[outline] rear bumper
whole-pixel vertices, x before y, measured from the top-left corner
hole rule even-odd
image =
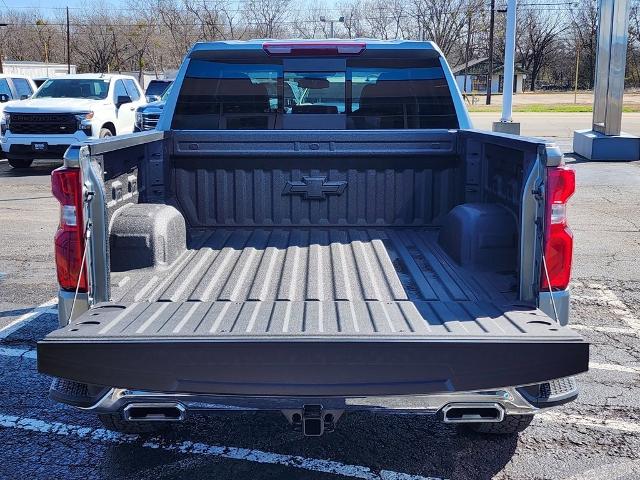
[[[126,406],[138,404],[177,404],[188,413],[207,413],[261,411],[277,411],[296,410],[310,404],[322,405],[322,409],[342,411],[367,411],[386,414],[406,414],[437,415],[446,405],[459,404],[481,404],[494,403],[499,405],[507,415],[520,415],[533,414],[545,408],[565,403],[577,397],[577,387],[572,378],[562,379],[574,385],[572,390],[553,392],[549,402],[531,402],[530,397],[523,393],[521,388],[510,387],[489,391],[444,393],[428,395],[398,396],[374,396],[343,398],[337,397],[250,397],[199,395],[186,393],[170,393],[138,391],[116,388],[108,389],[89,404],[77,407],[83,410],[106,414],[122,412]],[[530,390],[535,387],[526,387]],[[562,402],[555,399],[561,398]]]

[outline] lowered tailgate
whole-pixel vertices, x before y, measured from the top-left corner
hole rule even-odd
[[[38,365],[41,372],[86,383],[145,390],[243,395],[342,396],[419,394],[487,389],[535,383],[587,371],[589,345],[570,329],[561,326],[537,308],[516,302],[510,281],[471,272],[454,265],[438,245],[434,229],[389,229],[272,230],[217,230],[187,253],[176,267],[135,277],[134,272],[114,302],[100,304],[51,334],[38,344]]]
[[[55,376],[96,384],[154,391],[250,395],[299,395],[328,396],[422,394],[438,392],[476,390],[533,383],[576,374],[588,370],[588,344],[569,328],[559,326],[539,310],[506,308],[486,302],[371,302],[336,301],[332,302],[173,302],[136,303],[128,305],[103,304],[81,316],[68,326],[54,332],[38,345],[39,371]]]

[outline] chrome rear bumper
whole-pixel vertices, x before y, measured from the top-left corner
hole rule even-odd
[[[188,413],[240,412],[253,411],[278,411],[299,409],[308,404],[320,404],[324,409],[346,411],[370,411],[389,414],[412,414],[435,415],[448,405],[461,403],[468,404],[497,404],[504,409],[504,414],[532,414],[540,410],[526,401],[516,388],[512,387],[493,391],[448,393],[428,395],[341,398],[335,397],[320,398],[304,397],[251,397],[207,396],[191,394],[143,392],[116,388],[110,390],[93,406],[79,408],[97,413],[113,413],[120,412],[126,407],[133,404],[167,404],[178,405]]]

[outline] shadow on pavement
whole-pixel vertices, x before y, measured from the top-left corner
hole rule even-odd
[[[336,432],[320,437],[304,437],[299,433],[293,432],[280,414],[260,413],[236,413],[204,417],[195,417],[162,435],[162,441],[168,444],[177,444],[187,441],[221,446],[245,448],[264,452],[335,461],[344,464],[369,467],[375,472],[385,470],[436,478],[475,479],[491,478],[503,469],[516,451],[518,436],[485,436],[444,424],[431,417],[406,415],[382,415],[362,412],[349,414],[341,419]],[[332,476],[290,466],[264,464],[249,460],[231,460],[209,455],[178,456],[173,452],[125,445],[111,447],[102,459],[106,476],[142,479],[279,478],[336,478]]]
[[[50,176],[52,171],[62,165],[62,161],[35,161],[30,168],[14,168],[10,166],[8,162],[0,162],[0,177],[27,177]]]

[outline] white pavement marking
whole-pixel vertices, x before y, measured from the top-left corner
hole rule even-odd
[[[570,477],[565,478],[565,480],[598,480],[605,479],[610,480],[623,479],[640,478],[640,460],[632,460],[622,462],[602,465],[597,467],[580,473]]]
[[[8,324],[0,328],[0,339],[7,338],[12,333],[28,323],[34,320],[41,315],[47,313],[57,313],[57,310],[50,308],[57,303],[57,296],[40,305],[29,312],[19,317]]]
[[[587,287],[593,289],[598,290],[602,301],[603,301],[608,305],[612,307],[612,312],[622,320],[639,335],[640,333],[640,320],[636,318],[626,305],[622,302],[612,290],[605,286],[600,284],[588,284]]]
[[[19,357],[23,358],[36,359],[37,355],[36,350],[27,349],[11,347],[0,347],[0,356]]]
[[[640,423],[631,421],[615,420],[611,420],[574,414],[568,414],[552,411],[536,414],[537,418],[555,423],[560,423],[566,425],[579,425],[589,427],[620,431],[630,433],[636,433],[640,434]]]
[[[640,374],[640,367],[631,367],[623,366],[615,364],[604,364],[592,362],[589,362],[589,369],[595,369],[611,371],[615,371],[627,373]]]
[[[236,460],[243,460],[257,463],[279,465],[310,471],[334,474],[355,478],[371,480],[443,480],[436,477],[426,477],[385,470],[374,472],[368,467],[346,464],[330,460],[307,458],[295,455],[288,455],[252,449],[221,446],[188,441],[176,443],[166,442],[157,437],[141,443],[139,435],[122,434],[98,428],[83,427],[56,422],[48,422],[36,419],[0,414],[0,427],[17,429],[55,435],[76,437],[93,441],[117,444],[137,444],[141,447],[194,455],[203,455]]]
[[[637,336],[640,334],[631,328],[617,327],[606,327],[594,326],[578,324],[569,324],[569,327],[576,330],[592,331],[605,333],[620,334]]]

